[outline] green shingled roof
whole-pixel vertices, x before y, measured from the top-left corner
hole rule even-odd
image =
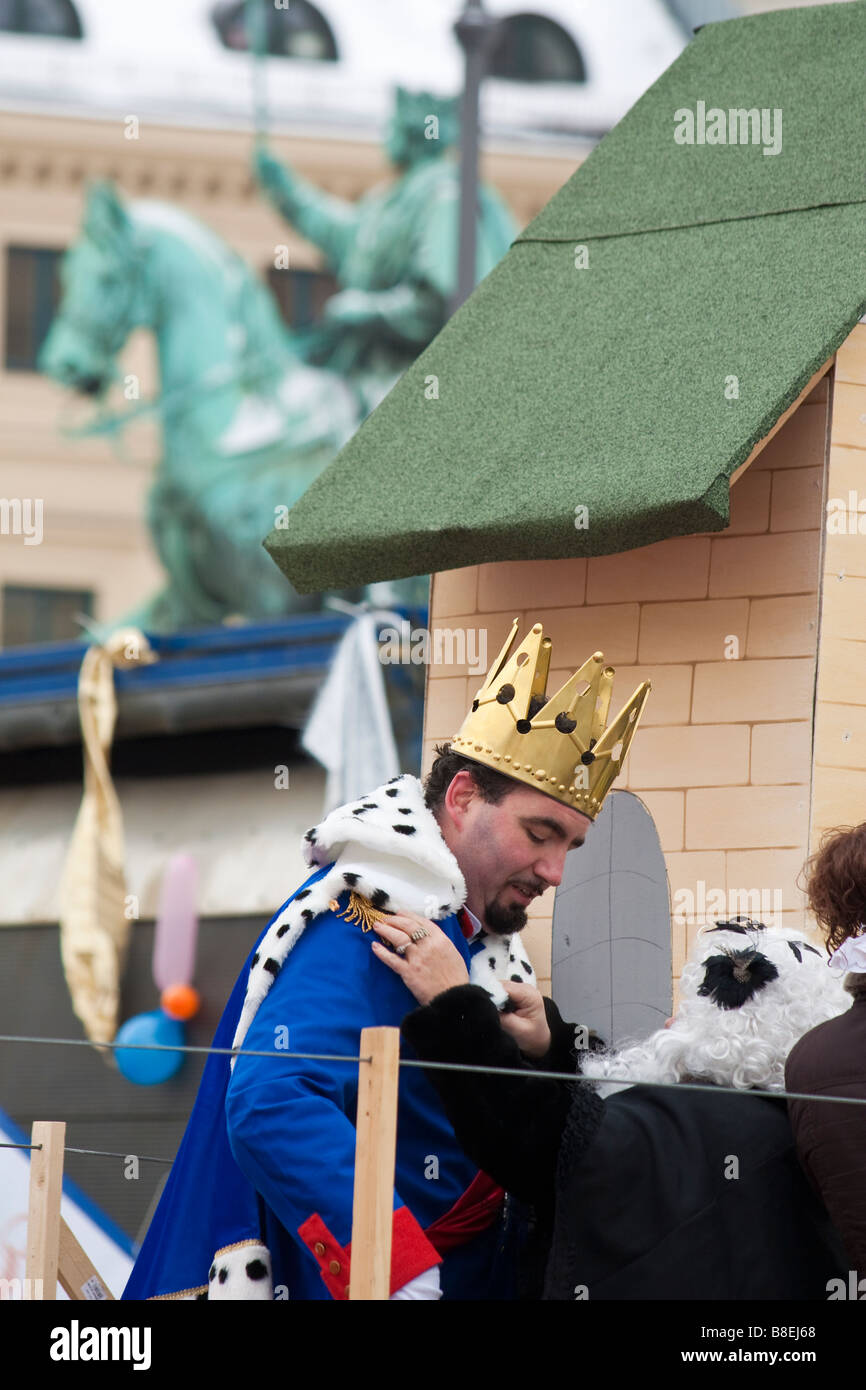
[[[565,184],[291,511],[287,528],[271,532],[265,547],[298,590],[308,592],[492,561],[606,554],[729,524],[729,479],[866,311],[866,1],[776,12],[707,26]],[[674,129],[685,130],[684,108],[699,118],[700,102],[714,134],[731,125],[731,110],[767,109],[766,145],[782,130],[779,153],[763,154],[764,143],[677,143]],[[585,247],[586,268],[576,267],[576,247]]]

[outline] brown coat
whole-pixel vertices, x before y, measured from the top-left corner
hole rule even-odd
[[[866,1106],[835,1106],[824,1101],[788,1101],[789,1111],[800,1160],[842,1238],[854,1269],[866,1277]],[[791,1049],[786,1068],[786,1090],[811,1094],[858,1097],[866,1100],[866,974],[849,976],[845,984],[855,996],[851,1009],[811,1030]]]

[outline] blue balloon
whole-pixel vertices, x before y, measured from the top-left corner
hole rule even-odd
[[[182,1052],[128,1050],[118,1047],[115,1051],[115,1057],[119,1070],[126,1079],[138,1085],[152,1085],[166,1081],[178,1071],[184,1059]],[[160,1009],[132,1017],[123,1024],[116,1035],[116,1042],[130,1044],[182,1045],[185,1039],[183,1022],[169,1017]]]

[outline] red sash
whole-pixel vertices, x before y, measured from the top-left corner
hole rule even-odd
[[[453,1206],[426,1229],[425,1233],[440,1255],[444,1255],[451,1250],[464,1244],[491,1225],[497,1219],[506,1193],[484,1172],[479,1170],[474,1180]]]

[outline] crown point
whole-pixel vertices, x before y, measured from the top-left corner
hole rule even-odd
[[[536,623],[533,627],[532,631],[537,633],[542,631],[542,626],[540,623]]]
[[[601,663],[605,660],[602,651],[596,651],[593,655],[592,660],[597,663]]]

